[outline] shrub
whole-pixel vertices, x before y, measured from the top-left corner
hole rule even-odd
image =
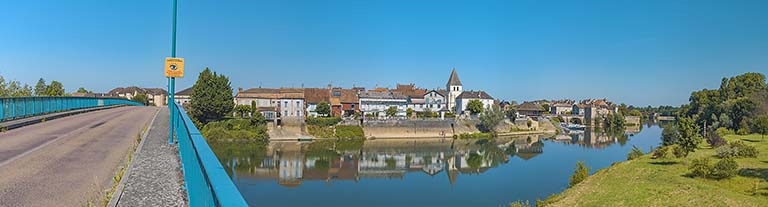
[[[738,156],[738,149],[734,148],[729,145],[725,145],[716,148],[716,153],[718,157],[723,158],[728,158]]]
[[[576,168],[573,174],[570,178],[569,182],[569,186],[572,187],[576,185],[586,179],[589,175],[589,170],[583,163],[579,161],[576,165]]]
[[[718,136],[723,137],[728,135],[732,135],[736,133],[733,130],[725,128],[726,127],[718,127],[715,132]]]
[[[678,145],[673,145],[672,150],[673,155],[677,158],[683,158],[687,156],[688,152],[683,148]]]
[[[734,141],[729,144],[732,148],[736,148],[737,153],[735,157],[748,157],[755,158],[758,156],[759,152],[754,146],[748,145],[741,141]]]
[[[322,126],[333,126],[337,124],[343,120],[339,117],[308,117],[306,121],[307,125]]]
[[[530,207],[532,206],[529,201],[517,201],[510,203],[509,207]]]
[[[731,177],[737,174],[738,172],[739,167],[737,162],[732,158],[724,158],[717,162],[714,166],[711,171],[711,178],[720,179],[730,178]]]
[[[463,133],[459,135],[460,140],[461,139],[488,139],[493,138],[493,134],[491,133]]]
[[[712,147],[714,148],[722,146],[727,144],[726,140],[721,137],[723,136],[721,136],[716,133],[706,139],[707,143]]]
[[[644,154],[642,150],[633,145],[632,150],[629,152],[627,160],[633,160],[638,158],[642,156]]]
[[[652,156],[652,159],[664,159],[669,158],[669,157],[671,154],[671,148],[674,148],[671,146],[662,146],[655,149]]]
[[[711,175],[713,168],[711,164],[710,163],[711,159],[707,157],[703,157],[705,158],[693,159],[689,168],[691,171],[690,175],[693,177],[708,177]]]
[[[308,125],[307,128],[308,133],[313,136],[317,138],[334,138],[334,133],[333,128],[313,125]]]

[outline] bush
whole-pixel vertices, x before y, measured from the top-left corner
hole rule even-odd
[[[585,180],[589,175],[589,170],[583,163],[579,161],[576,165],[576,168],[573,174],[570,178],[569,183],[569,187],[572,187]]]
[[[671,154],[671,148],[673,148],[673,146],[662,146],[655,149],[652,156],[652,159],[664,159],[669,158],[669,157]]]
[[[307,128],[308,133],[313,136],[317,138],[334,138],[334,131],[332,127],[327,127],[312,125],[308,125]]]
[[[678,145],[674,145],[674,148],[673,146],[672,151],[675,157],[678,158],[683,158],[687,157],[688,152],[687,150],[683,148]]]
[[[493,134],[491,133],[463,133],[459,135],[460,140],[461,139],[488,139],[493,138]]]
[[[721,137],[723,136],[721,136],[716,133],[712,135],[706,139],[707,142],[711,147],[716,148],[727,144],[726,140]]]
[[[642,150],[633,145],[633,147],[631,151],[629,152],[627,160],[632,160],[636,159],[640,157],[644,154]]]
[[[716,153],[718,157],[723,158],[728,158],[738,156],[738,149],[734,148],[729,145],[725,145],[716,148]]]
[[[343,120],[339,117],[308,117],[306,121],[307,125],[322,126],[333,126],[337,124]]]
[[[718,157],[723,158],[732,158],[730,157],[741,158],[750,157],[755,158],[758,156],[759,152],[754,146],[748,145],[741,141],[735,141],[726,145],[716,148],[716,152]]]
[[[748,145],[741,141],[734,141],[729,144],[732,148],[736,148],[737,152],[736,158],[737,157],[743,158],[746,157],[756,158],[758,156],[759,152],[754,146]]]
[[[517,201],[510,203],[509,207],[532,207],[532,206],[529,201]]]
[[[336,126],[335,135],[335,137],[340,138],[365,138],[364,132],[362,128],[359,126]]]
[[[728,135],[732,135],[736,133],[733,130],[725,128],[726,127],[718,127],[715,132],[718,136],[723,137],[727,136]]]
[[[717,162],[714,166],[711,172],[711,178],[720,179],[730,178],[731,177],[737,174],[738,172],[739,167],[737,162],[732,158],[724,158]]]
[[[706,157],[703,158],[695,159],[693,159],[689,168],[691,171],[690,175],[693,177],[709,177],[714,169],[710,163],[711,162],[710,158]]]

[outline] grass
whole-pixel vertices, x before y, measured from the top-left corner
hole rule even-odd
[[[736,158],[740,168],[739,175],[729,179],[718,180],[701,178],[690,178],[688,168],[693,158],[710,157],[715,163],[720,159],[716,157],[715,150],[704,143],[687,158],[673,159],[651,159],[650,153],[637,159],[616,164],[611,167],[598,171],[583,182],[545,200],[546,206],[766,206],[768,202],[768,171],[768,141],[762,139],[760,135],[746,135],[742,136],[733,135],[724,137],[729,141],[740,140],[756,147],[760,153],[757,158]]]

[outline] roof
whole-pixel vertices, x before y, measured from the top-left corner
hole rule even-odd
[[[483,91],[463,91],[458,97],[457,95],[457,99],[493,99],[493,97],[492,97],[485,92]]]
[[[309,104],[314,104],[322,102],[329,102],[330,97],[330,93],[328,89],[320,88],[305,88],[304,90],[304,94],[305,102]]]
[[[517,110],[520,111],[543,111],[542,107],[532,102],[525,102],[523,103],[517,107]]]
[[[119,94],[127,94],[140,93],[144,94],[161,95],[167,94],[167,91],[163,89],[159,88],[140,88],[136,86],[131,86],[129,87],[120,87],[113,89],[108,92],[109,95],[117,96]]]
[[[193,87],[189,87],[189,88],[184,89],[175,93],[175,95],[182,95],[191,96],[191,95],[193,92]]]
[[[406,96],[403,95],[399,93],[387,92],[372,92],[368,91],[370,92],[360,93],[359,98],[379,99],[406,99]]]
[[[236,96],[238,98],[253,98],[274,99],[304,99],[304,88],[281,88],[277,89],[269,88],[252,88],[244,91],[239,91]]]
[[[397,84],[397,85],[396,89],[390,91],[392,91],[398,93],[400,93],[408,97],[419,97],[423,98],[427,91],[426,89],[416,88],[415,84],[401,85],[403,84]]]
[[[457,85],[461,86],[462,85],[461,81],[460,81],[455,68],[454,67],[449,78],[447,85]]]
[[[356,89],[349,89],[335,88],[334,87],[333,92],[340,92],[340,96],[338,97],[332,97],[332,99],[338,99],[336,100],[332,100],[332,102],[343,103],[356,103],[359,101],[358,96],[358,90]]]

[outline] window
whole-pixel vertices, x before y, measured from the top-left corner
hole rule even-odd
[[[296,107],[298,108],[302,107],[300,105],[300,101],[296,101]]]
[[[355,109],[355,104],[351,104],[351,109],[355,110],[353,109]]]
[[[284,116],[287,116],[288,115],[288,111],[286,109],[284,112]]]
[[[338,97],[341,96],[341,92],[339,91],[333,91],[333,95],[334,97]]]
[[[297,110],[296,113],[297,116],[301,116],[300,110]]]
[[[285,101],[284,103],[284,107],[288,107],[288,101]],[[287,112],[286,111],[286,113],[287,113]]]

